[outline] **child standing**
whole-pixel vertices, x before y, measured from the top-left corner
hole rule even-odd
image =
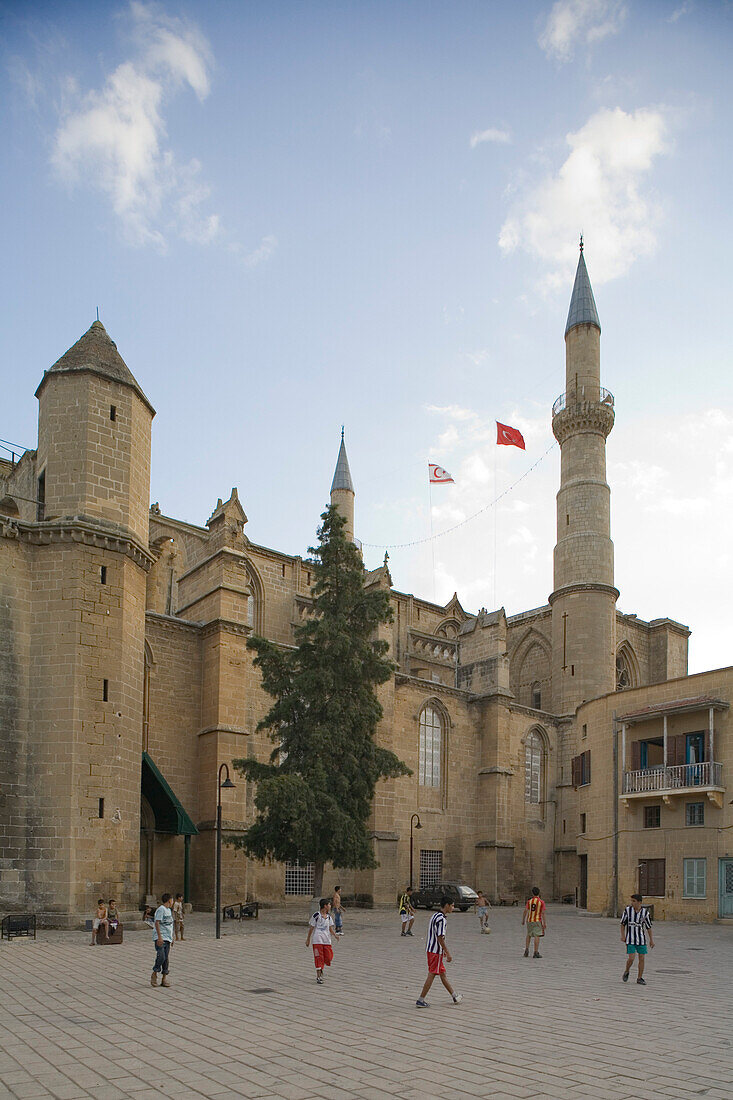
[[[534,944],[533,958],[541,958],[538,948],[539,944],[539,938],[545,935],[546,927],[545,904],[540,895],[540,889],[535,886],[532,890],[532,895],[526,902],[522,920],[522,925],[526,924],[527,930],[524,957],[528,957],[530,953],[530,943]]]
[[[480,923],[480,929],[481,933],[490,933],[488,921],[488,914],[490,907],[490,903],[482,891],[479,891],[476,904],[477,908],[476,910]]]
[[[161,899],[161,904],[156,910],[154,916],[154,932],[153,939],[156,950],[156,957],[154,966],[151,976],[151,986],[157,986],[158,974],[162,973],[161,986],[166,987],[170,985],[168,978],[169,966],[169,955],[172,944],[173,936],[172,895],[164,893]]]
[[[340,887],[338,884],[334,889],[332,897],[331,909],[334,919],[335,935],[339,937],[343,936],[343,908],[341,900]]]
[[[174,939],[184,941],[184,906],[182,894],[177,893],[172,909],[174,921]]]
[[[334,922],[330,914],[331,903],[325,898],[321,898],[319,904],[319,912],[313,914],[309,922],[309,929],[306,941],[306,948],[310,945],[312,937],[317,984],[324,984],[324,968],[331,965],[333,957],[333,950],[331,938],[331,930],[334,926]]]
[[[93,919],[92,924],[91,945],[96,945],[97,935],[101,927],[106,937],[108,931],[107,908],[102,898],[99,898],[97,904],[96,916]]]

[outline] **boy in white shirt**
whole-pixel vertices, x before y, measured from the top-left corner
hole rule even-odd
[[[331,930],[334,926],[334,922],[330,914],[331,904],[327,898],[321,898],[319,904],[319,912],[314,914],[309,921],[309,929],[306,941],[306,947],[310,946],[312,938],[317,980],[319,985],[324,983],[324,966],[330,966],[333,956],[333,950],[331,938]]]

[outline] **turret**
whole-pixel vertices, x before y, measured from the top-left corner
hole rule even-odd
[[[606,439],[614,424],[614,397],[600,385],[600,323],[584,257],[581,237],[580,254],[565,332],[566,352],[566,390],[553,405],[553,432],[561,447],[561,483],[557,498],[557,540],[554,553],[554,590],[550,598],[553,614],[553,681],[554,709],[560,713],[570,713],[583,701],[615,689],[615,604],[619,594],[614,585],[613,544],[610,537],[610,490],[606,480]]]
[[[39,398],[39,432],[37,464],[39,519],[62,519],[79,515],[108,521],[126,529],[147,547],[150,467],[150,436],[154,410],[99,320],[94,322],[89,329],[44,375],[35,395]]]
[[[341,442],[335,471],[330,493],[332,505],[336,507],[345,521],[344,535],[350,541],[354,541],[354,507],[355,493],[349,467],[344,440],[344,430],[342,426]]]

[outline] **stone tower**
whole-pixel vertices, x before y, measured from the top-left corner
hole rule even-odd
[[[330,493],[332,505],[336,507],[346,522],[344,530],[345,537],[350,541],[354,541],[354,509],[355,493],[349,467],[344,440],[344,431],[342,427],[341,442],[336,467]]]
[[[585,700],[615,690],[615,605],[619,594],[614,585],[613,544],[610,537],[610,490],[606,480],[606,439],[614,424],[614,397],[600,386],[600,324],[583,253],[583,239],[565,332],[566,352],[566,389],[553,408],[553,432],[561,447],[561,483],[557,498],[557,538],[554,554],[554,590],[552,594],[553,704],[556,713],[570,713]]]
[[[44,838],[45,866],[28,866],[27,899],[51,921],[73,925],[92,910],[98,896],[115,897],[121,910],[137,908],[142,745],[142,711],[146,575],[152,560],[148,550],[148,524],[151,422],[155,411],[98,320],[44,375],[35,395],[39,398],[39,436],[36,466],[37,512],[33,543],[31,603],[33,607],[32,666],[36,671],[30,687],[29,757],[32,788],[28,824]]]

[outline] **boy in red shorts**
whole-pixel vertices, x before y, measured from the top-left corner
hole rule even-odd
[[[463,996],[455,993],[447,978],[443,959],[452,963],[452,957],[445,944],[446,920],[447,915],[453,912],[454,906],[452,901],[445,896],[441,898],[440,912],[434,914],[429,923],[426,946],[428,969],[428,975],[419,998],[416,1002],[416,1006],[422,1008],[429,1007],[426,997],[436,976],[438,976],[456,1004],[461,1003]]]
[[[331,903],[327,898],[321,898],[319,904],[319,912],[313,914],[309,921],[309,929],[306,941],[306,947],[310,946],[312,937],[315,967],[317,976],[316,980],[319,985],[324,983],[324,968],[330,965],[333,958],[333,950],[331,938],[331,930],[334,926],[334,922],[330,914]]]

